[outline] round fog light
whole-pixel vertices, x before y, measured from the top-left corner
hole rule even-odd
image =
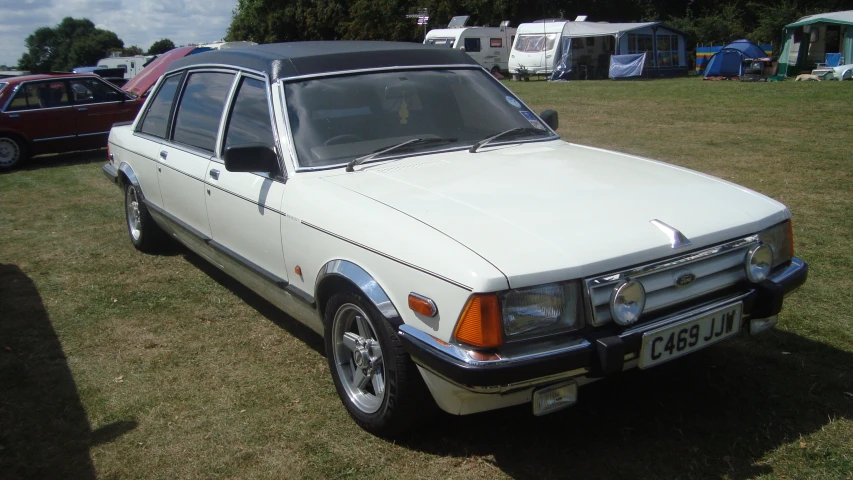
[[[610,307],[611,314],[613,319],[617,324],[625,326],[635,323],[639,318],[645,306],[645,291],[643,285],[639,282],[632,280],[627,280],[615,288],[611,296]]]
[[[751,249],[747,254],[745,268],[747,279],[753,283],[757,283],[766,279],[770,272],[773,256],[772,250],[767,244],[759,244]]]

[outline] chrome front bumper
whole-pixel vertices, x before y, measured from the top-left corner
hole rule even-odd
[[[398,335],[410,355],[419,366],[460,387],[482,393],[496,393],[531,386],[548,384],[562,379],[581,376],[596,378],[618,373],[637,361],[644,333],[698,316],[728,304],[743,302],[745,320],[772,317],[781,311],[783,298],[801,286],[807,279],[808,265],[796,256],[788,266],[757,285],[753,285],[744,293],[734,294],[698,305],[688,310],[677,312],[638,326],[620,329],[615,325],[588,330],[575,339],[557,346],[544,347],[521,354],[509,354],[491,351],[493,359],[482,360],[482,352],[443,342],[409,325],[401,325]]]

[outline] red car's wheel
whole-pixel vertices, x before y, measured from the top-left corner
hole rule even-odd
[[[8,136],[0,134],[0,170],[9,169],[13,168],[25,160],[27,152],[26,151],[26,146],[21,140],[16,137]]]

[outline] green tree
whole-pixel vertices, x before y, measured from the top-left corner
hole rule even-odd
[[[136,45],[131,45],[133,46],[123,48],[122,51],[122,56],[131,56],[142,55],[145,53],[144,52],[140,47]]]
[[[124,45],[122,40],[113,32],[95,28],[94,24],[88,19],[75,19],[71,17],[67,17],[55,27],[41,27],[26,38],[25,43],[27,50],[22,56],[18,63],[20,68],[34,72],[67,71],[77,66],[93,65],[100,59],[106,56],[111,49],[122,49]]]
[[[152,44],[148,50],[148,55],[158,55],[166,52],[170,50],[175,48],[175,44],[171,40],[167,38],[162,38],[152,43]]]

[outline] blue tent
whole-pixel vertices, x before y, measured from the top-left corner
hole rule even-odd
[[[712,56],[707,65],[705,70],[704,77],[714,76],[739,77],[743,75],[743,64],[745,59],[763,58],[769,56],[759,46],[745,39],[741,39],[730,43]]]

